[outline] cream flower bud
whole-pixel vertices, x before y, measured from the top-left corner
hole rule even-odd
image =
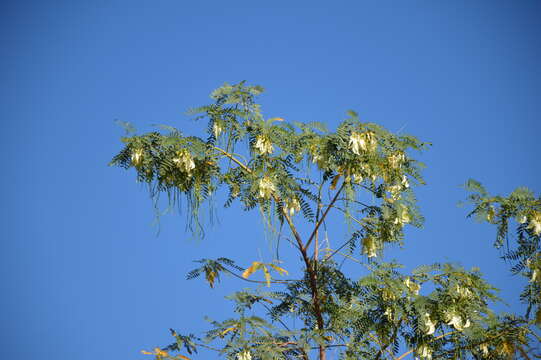
[[[180,169],[185,172],[189,175],[191,175],[191,171],[195,168],[195,163],[190,153],[187,149],[183,149],[179,151],[178,150],[176,158],[173,159],[173,161],[177,166]]]
[[[294,198],[291,200],[286,201],[286,208],[289,213],[290,216],[293,216],[295,213],[300,211],[301,210],[300,203],[296,198]]]
[[[259,194],[260,198],[267,199],[272,195],[272,193],[276,191],[276,188],[274,184],[270,178],[266,177],[265,177],[259,180]]]
[[[537,212],[534,212],[534,213],[529,220],[529,224],[527,228],[532,230],[535,235],[537,236],[541,234],[541,213]]]
[[[364,238],[363,238],[362,242],[363,248],[363,253],[367,255],[369,258],[372,257],[377,257],[377,246],[375,241],[373,237],[372,236],[368,236]]]
[[[248,350],[243,350],[243,351],[237,354],[237,360],[250,360],[252,359],[251,354]]]
[[[429,313],[425,313],[424,318],[424,325],[426,329],[426,334],[428,335],[432,335],[435,331],[436,326],[437,322],[433,322],[430,317],[430,315]]]
[[[259,135],[258,137],[257,135],[255,147],[259,152],[261,155],[270,154],[274,151],[274,149],[271,141],[267,137],[263,135]]]
[[[396,169],[397,169],[401,168],[402,164],[405,160],[405,156],[404,153],[400,152],[396,152],[388,157],[387,159],[391,168]]]
[[[216,122],[213,125],[213,133],[215,138],[219,138],[217,137],[222,133],[223,129],[221,125]]]
[[[141,162],[143,156],[143,152],[142,149],[137,149],[133,151],[131,155],[131,160],[133,165],[138,166]]]
[[[404,282],[407,288],[416,295],[418,295],[421,288],[421,285],[414,282],[408,277],[407,277]]]
[[[485,343],[479,345],[479,350],[482,352],[483,356],[483,357],[487,357],[489,354],[489,352],[488,345]]]
[[[432,351],[428,346],[423,344],[418,348],[416,352],[419,357],[426,359],[432,359]]]

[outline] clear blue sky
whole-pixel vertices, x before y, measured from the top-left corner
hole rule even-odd
[[[3,358],[32,359],[143,359],[138,351],[169,342],[168,327],[197,332],[204,328],[204,314],[222,320],[231,308],[221,299],[238,285],[230,278],[212,292],[203,282],[183,280],[194,259],[226,255],[246,264],[266,248],[257,214],[238,216],[234,209],[225,212],[220,222],[201,243],[187,239],[183,217],[172,215],[162,218],[161,233],[157,238],[151,204],[144,187],[135,182],[133,173],[107,167],[108,160],[119,150],[122,131],[113,120],[129,121],[145,132],[155,123],[171,124],[195,135],[203,128],[184,114],[189,107],[207,104],[209,91],[225,82],[247,81],[263,85],[268,91],[261,99],[266,115],[292,120],[325,122],[332,128],[343,118],[346,109],[356,109],[364,120],[380,123],[390,130],[413,134],[435,145],[419,157],[429,166],[425,173],[428,185],[418,190],[421,208],[427,219],[424,231],[410,230],[405,249],[392,254],[409,267],[435,260],[461,261],[465,266],[479,265],[489,280],[503,289],[507,300],[522,286],[510,277],[492,244],[495,229],[464,218],[468,210],[455,205],[466,196],[459,186],[472,176],[484,183],[491,192],[506,194],[520,184],[541,192],[539,165],[539,116],[541,112],[540,1],[287,1],[260,2],[252,1],[110,1],[3,2],[0,6],[1,71],[0,106],[2,133],[2,213],[0,326]],[[512,300],[510,310],[521,309]]]

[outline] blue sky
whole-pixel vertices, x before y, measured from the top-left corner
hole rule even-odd
[[[481,180],[491,192],[507,194],[521,184],[539,192],[539,122],[541,86],[539,1],[425,1],[262,2],[112,1],[2,2],[0,39],[2,43],[0,112],[3,137],[0,146],[4,167],[2,182],[1,309],[2,357],[24,359],[144,359],[139,351],[169,342],[168,328],[197,332],[204,329],[204,314],[222,320],[232,308],[221,299],[240,285],[227,278],[219,288],[211,291],[203,282],[183,280],[197,258],[227,256],[246,264],[267,249],[258,215],[227,210],[202,242],[190,240],[184,230],[185,218],[175,215],[163,216],[158,237],[149,195],[130,173],[106,165],[119,148],[122,131],[113,120],[131,121],[144,132],[157,123],[173,125],[191,134],[201,134],[203,124],[194,122],[184,113],[191,107],[208,103],[209,92],[223,83],[245,80],[264,86],[268,91],[260,98],[266,115],[301,121],[323,121],[333,128],[344,118],[346,109],[355,109],[363,120],[379,123],[390,130],[412,134],[435,145],[418,157],[428,165],[425,174],[428,185],[417,190],[421,208],[426,218],[425,229],[409,231],[405,249],[391,254],[409,267],[433,261],[458,261],[468,267],[478,264],[488,280],[502,289],[512,312],[522,309],[511,298],[522,285],[511,277],[492,245],[495,229],[464,218],[468,209],[455,206],[466,194],[459,186],[471,177]]]

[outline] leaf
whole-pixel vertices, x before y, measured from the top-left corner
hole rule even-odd
[[[228,332],[233,331],[237,329],[234,325],[233,327],[230,327],[226,329],[223,332],[222,330],[221,337],[225,336]]]
[[[280,275],[288,275],[288,271],[282,268],[277,266],[278,265],[270,264],[268,265],[272,267],[272,268],[280,273]]]
[[[242,277],[246,279],[256,271],[262,266],[262,263],[260,262],[254,261],[251,266],[244,271],[242,275]]]
[[[215,287],[214,286],[214,282],[217,274],[214,270],[210,269],[206,269],[206,279],[208,282],[211,288]]]
[[[191,359],[185,356],[181,355],[177,355],[177,358],[185,360],[191,360]]]

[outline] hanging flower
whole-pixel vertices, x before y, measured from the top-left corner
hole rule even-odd
[[[393,313],[392,309],[393,308],[387,307],[385,312],[384,313],[384,314],[387,318],[389,322],[392,322],[393,320]]]
[[[517,220],[518,223],[522,224],[526,223],[527,219],[527,216],[526,215],[522,215],[518,217]]]
[[[409,188],[409,183],[406,175],[404,175],[403,174],[401,183],[404,188]]]
[[[143,150],[141,149],[137,149],[131,153],[131,161],[134,166],[138,166],[141,163],[143,155]]]
[[[402,186],[399,184],[395,184],[393,185],[392,185],[387,188],[390,194],[391,194],[391,198],[394,200],[399,200],[401,196]]]
[[[221,133],[223,130],[222,126],[219,123],[215,122],[214,121],[213,128],[213,133],[215,138],[219,138],[218,137]]]
[[[370,132],[365,132],[361,133],[357,132],[352,132],[349,139],[349,145],[351,149],[356,155],[360,155],[361,151],[370,151],[372,152],[376,150],[377,146],[377,141],[374,133]]]
[[[414,293],[414,295],[418,295],[421,287],[421,285],[414,282],[408,277],[407,277],[404,282],[406,286],[410,291]]]
[[[404,153],[400,152],[396,152],[388,157],[387,159],[391,168],[395,169],[399,169],[405,161],[405,157]]]
[[[177,152],[177,156],[173,159],[173,161],[177,166],[180,169],[185,172],[189,175],[191,175],[191,171],[195,168],[195,164],[193,158],[190,153],[187,149],[183,149]]]
[[[423,344],[417,350],[417,355],[421,357],[421,358],[432,359],[432,351],[428,346]]]
[[[287,200],[286,203],[286,208],[290,215],[291,216],[293,216],[295,213],[300,211],[301,210],[300,203],[296,198],[291,199],[293,200]]]
[[[238,360],[250,360],[252,359],[251,354],[248,350],[244,350],[236,355],[237,359]]]
[[[537,279],[539,274],[538,269],[534,269],[532,273],[531,277],[529,281],[531,283],[535,282]]]
[[[401,204],[400,203],[400,207],[397,210],[397,216],[394,221],[394,224],[398,225],[402,225],[410,222],[411,218],[409,214],[408,209],[405,205]]]
[[[455,289],[456,294],[460,297],[466,298],[470,297],[472,293],[471,292],[468,288],[464,287],[462,287],[458,284],[456,284]]]
[[[532,230],[535,235],[537,236],[541,234],[541,213],[535,211],[529,221],[529,224],[527,228]]]
[[[426,334],[428,335],[432,335],[435,331],[436,326],[437,322],[433,322],[430,317],[430,315],[429,313],[425,313],[423,321],[424,322],[424,326],[426,329]]]
[[[446,316],[447,325],[452,326],[457,330],[461,332],[464,328],[468,328],[470,325],[470,321],[468,318],[464,324],[461,317],[461,316],[451,311],[447,312],[445,318]]]
[[[272,194],[272,193],[276,191],[276,187],[272,181],[269,177],[264,177],[259,180],[259,197],[263,199],[269,199]]]
[[[375,241],[373,237],[372,236],[368,236],[364,238],[363,238],[362,242],[363,248],[363,253],[367,255],[369,258],[373,257],[377,257],[377,246]]]
[[[274,151],[274,149],[271,141],[266,136],[262,135],[258,135],[256,139],[256,141],[255,148],[258,150],[261,155],[270,154]]]
[[[479,350],[482,352],[483,356],[483,357],[487,357],[489,354],[488,344],[484,343],[483,343],[479,345]]]

